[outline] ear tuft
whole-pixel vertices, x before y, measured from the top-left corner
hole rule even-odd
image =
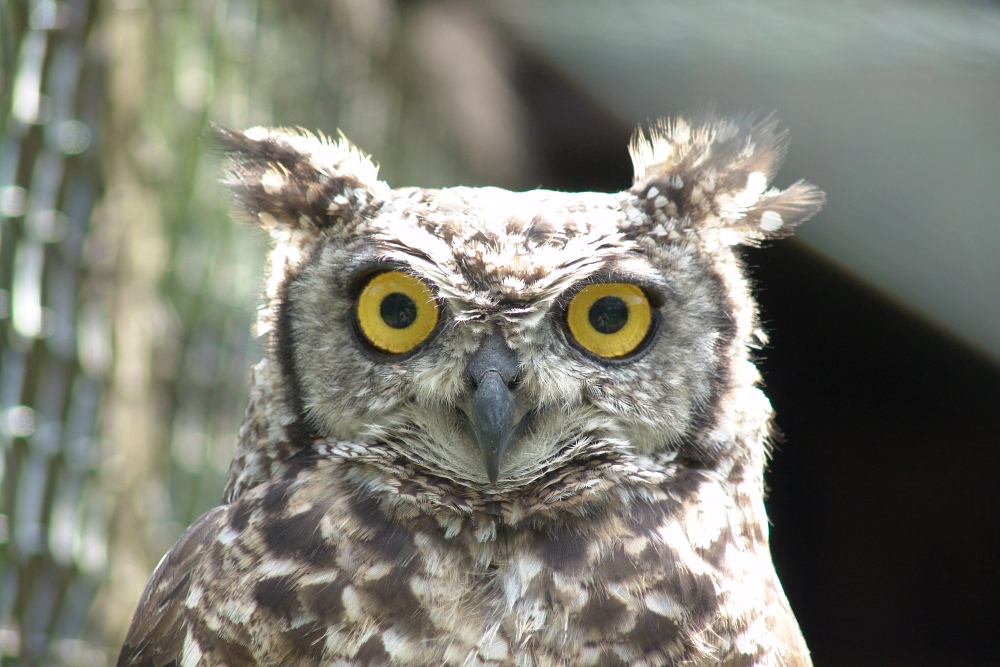
[[[342,136],[337,140],[330,140],[322,135],[316,136],[304,130],[253,128],[242,133],[216,126],[209,131],[209,141],[228,155],[228,162],[222,182],[232,190],[243,213],[274,233],[315,232],[328,229],[380,200],[379,193],[388,187],[378,181],[378,167]]]
[[[712,117],[695,124],[682,119],[662,120],[650,127],[648,136],[640,131],[634,137],[630,145],[636,180],[631,192],[654,226],[668,227],[668,238],[676,237],[676,232],[692,230],[700,234],[718,232],[727,244],[755,244],[764,239],[787,235],[798,224],[818,212],[824,201],[823,192],[801,180],[784,191],[768,187],[784,157],[788,141],[788,132],[778,130],[778,123],[772,114],[759,121],[749,118],[725,119]]]

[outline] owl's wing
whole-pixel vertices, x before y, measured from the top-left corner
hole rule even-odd
[[[195,663],[189,659],[198,657],[201,652],[198,644],[208,638],[203,636],[207,629],[204,619],[206,609],[199,584],[204,574],[206,565],[214,556],[212,550],[227,515],[227,507],[218,507],[203,515],[187,529],[173,548],[160,562],[142,596],[117,662],[118,667],[163,667]],[[232,657],[229,664],[248,664],[252,662],[246,649],[241,643],[230,638],[220,636],[210,638],[215,652],[228,652]]]
[[[776,578],[773,583],[780,598],[780,612],[775,613],[772,630],[779,648],[778,665],[785,667],[813,667],[812,658],[797,620],[782,590],[779,582]]]
[[[766,666],[787,667],[813,667],[812,659],[799,625],[783,591],[777,576],[773,575],[765,584],[765,600],[766,616],[749,628],[749,645],[756,645],[756,649],[746,653],[734,648],[718,662],[713,661],[709,664],[718,664],[722,667],[762,667]]]
[[[319,664],[326,659],[352,659],[364,664],[374,645],[365,647],[365,633],[355,633],[349,642],[338,634],[346,621],[343,592],[351,584],[370,593],[379,584],[387,588],[384,596],[372,600],[364,621],[372,628],[392,605],[382,603],[399,588],[398,578],[387,576],[365,584],[363,567],[345,571],[339,559],[338,540],[344,539],[371,554],[385,554],[388,548],[378,545],[390,534],[354,496],[344,490],[331,462],[318,474],[309,457],[303,457],[277,478],[252,488],[234,502],[217,508],[200,517],[181,537],[156,570],[142,598],[118,661],[118,667],[210,666]],[[331,530],[333,517],[338,517],[336,531]],[[401,563],[409,554],[401,552],[397,560]]]

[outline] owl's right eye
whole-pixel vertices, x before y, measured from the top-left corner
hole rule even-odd
[[[410,352],[431,335],[437,325],[439,308],[433,293],[427,285],[411,275],[399,270],[392,270],[377,274],[366,283],[357,298],[355,313],[358,328],[364,340],[378,352],[394,355]]]

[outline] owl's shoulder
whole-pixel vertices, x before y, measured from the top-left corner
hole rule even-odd
[[[421,530],[432,536],[433,523],[427,516],[411,512],[407,523],[387,516],[378,499],[381,493],[373,489],[382,477],[361,464],[353,465],[341,458],[310,455],[294,456],[273,479],[250,488],[229,504],[212,509],[193,523],[159,564],[140,601],[118,662],[119,667],[147,665],[230,664],[316,664],[334,654],[355,659],[360,664],[378,664],[384,653],[381,643],[368,643],[356,629],[362,616],[377,623],[391,617],[417,616],[418,601],[408,593],[407,581],[412,575],[414,536]]]
[[[199,652],[198,630],[203,626],[205,603],[203,582],[211,580],[213,570],[218,563],[214,560],[217,537],[227,521],[227,506],[215,508],[201,516],[183,533],[174,546],[161,560],[146,587],[138,605],[117,662],[118,667],[154,667],[182,664],[184,656]],[[214,641],[220,652],[225,650],[224,641]],[[245,653],[238,643],[232,647],[239,653]]]

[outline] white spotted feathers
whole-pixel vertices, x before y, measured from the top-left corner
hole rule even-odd
[[[648,134],[636,133],[630,146],[635,175],[635,184],[632,189],[654,221],[670,230],[685,230],[696,224],[702,236],[716,232],[726,244],[750,243],[789,234],[794,226],[815,214],[824,202],[823,192],[801,180],[784,191],[767,187],[774,177],[787,149],[788,133],[777,129],[777,122],[772,115],[759,121],[716,119],[693,126],[683,119],[659,122],[651,127]]]

